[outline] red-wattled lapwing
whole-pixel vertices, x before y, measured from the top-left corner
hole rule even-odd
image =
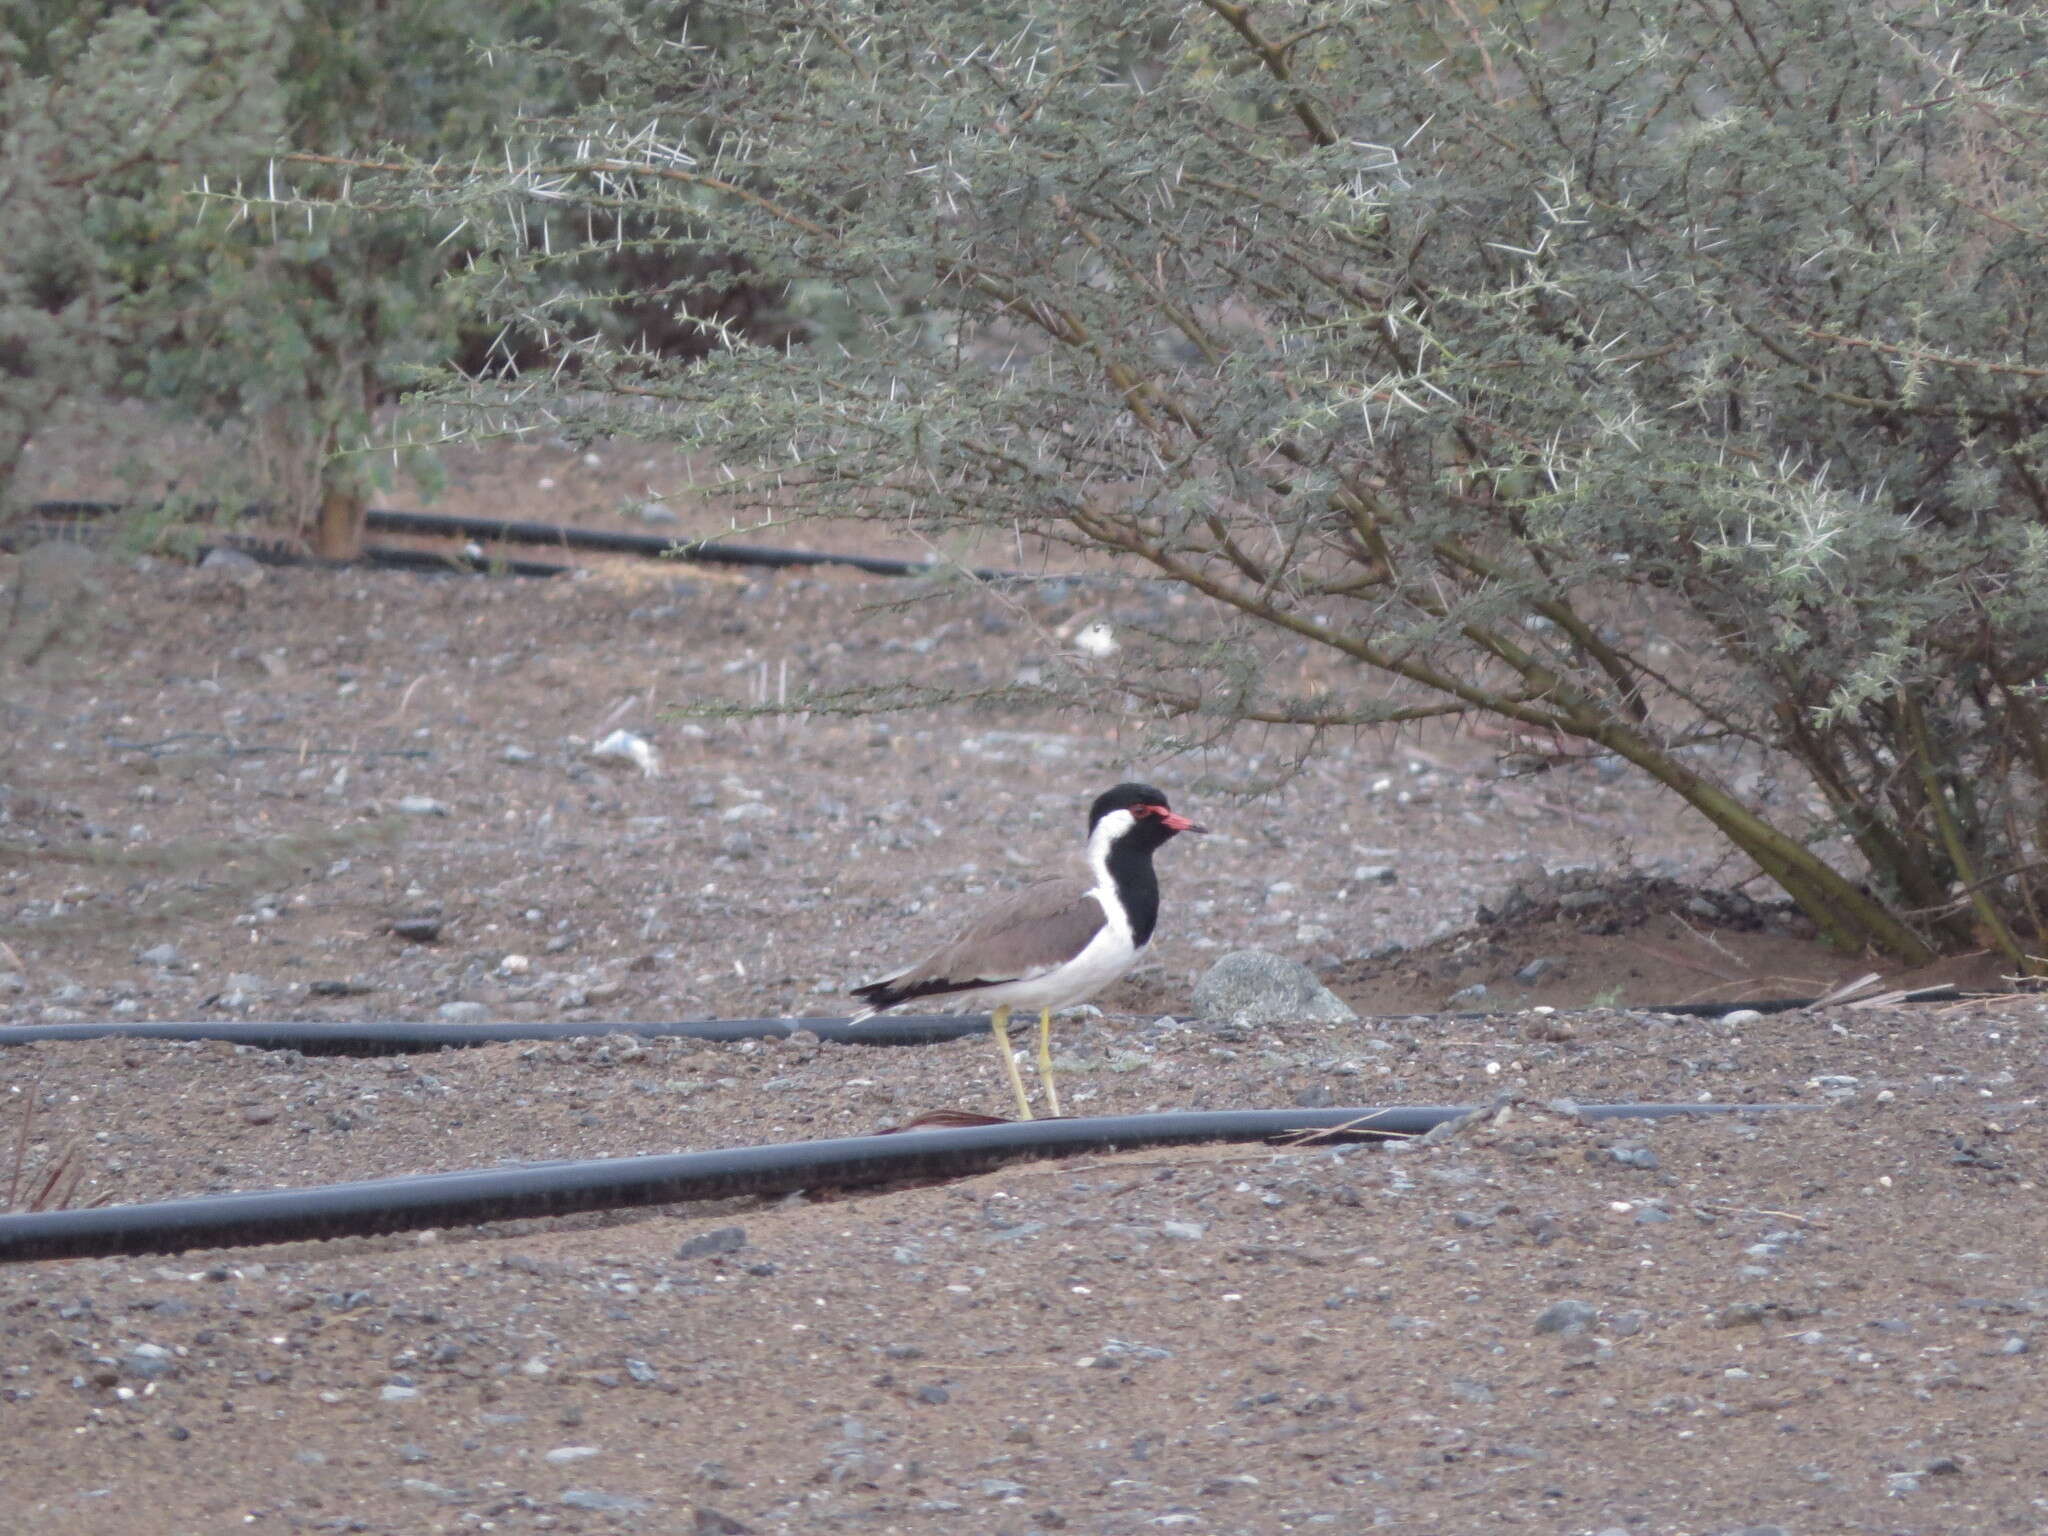
[[[1159,907],[1159,891],[1152,853],[1179,832],[1208,830],[1171,810],[1163,793],[1147,784],[1122,783],[1100,795],[1090,808],[1086,874],[1035,882],[983,909],[952,941],[926,959],[853,990],[869,1006],[860,1017],[916,1000],[942,998],[953,1004],[992,1007],[992,1026],[1022,1119],[1033,1117],[1006,1027],[1013,1008],[1039,1011],[1037,1062],[1049,1113],[1060,1115],[1050,1058],[1050,1012],[1091,998],[1129,970],[1153,934]]]

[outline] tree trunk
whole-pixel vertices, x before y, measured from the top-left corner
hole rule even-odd
[[[315,555],[324,560],[351,561],[361,558],[367,510],[367,498],[352,484],[323,483],[320,502],[312,531],[312,542]]]

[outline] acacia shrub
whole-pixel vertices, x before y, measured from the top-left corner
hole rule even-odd
[[[487,252],[464,292],[547,340],[556,379],[444,380],[435,398],[491,422],[539,410],[571,432],[656,434],[757,470],[733,495],[908,526],[935,540],[1013,529],[1118,558],[1203,595],[1229,622],[1200,648],[1133,644],[1091,681],[1148,699],[1172,721],[1280,721],[1319,731],[1431,716],[1493,717],[1617,753],[1691,804],[1838,941],[1913,962],[1982,940],[2028,968],[2042,928],[2048,641],[2047,138],[2040,7],[1840,6],[1821,0],[1560,0],[1543,6],[1329,3],[765,0],[728,11],[720,47],[650,33],[580,121],[527,124],[506,164],[414,166],[402,179]],[[806,325],[792,345],[762,346],[698,314],[720,349],[687,365],[591,329],[525,226],[537,206],[678,222],[783,290]],[[1784,764],[1810,782],[1820,815],[1743,793],[1738,752]],[[1310,692],[1285,682],[1275,649],[1304,642],[1354,666]],[[1695,653],[1681,666],[1607,614],[1655,610]]]

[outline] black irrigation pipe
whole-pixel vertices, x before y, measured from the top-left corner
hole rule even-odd
[[[0,1046],[96,1039],[219,1040],[266,1050],[294,1050],[306,1055],[370,1056],[413,1053],[507,1042],[563,1040],[621,1034],[647,1039],[679,1038],[718,1044],[766,1038],[786,1039],[806,1031],[829,1044],[911,1046],[938,1043],[988,1032],[988,1015],[899,1015],[852,1019],[848,1017],[786,1017],[670,1022],[657,1021],[441,1023],[429,1021],[316,1022],[312,1021],[108,1021],[0,1026]],[[1733,1003],[1687,1003],[1629,1008],[1625,1011],[1715,1019],[1743,1009],[1769,1014],[1812,1007],[1816,999],[1768,999]],[[1965,996],[1953,986],[1940,986],[1909,993],[1903,1001],[1949,1001]],[[1482,1019],[1498,1016],[1476,1010],[1434,1017]]]
[[[760,567],[837,566],[883,576],[903,577],[939,574],[951,568],[934,562],[747,545],[501,519],[444,515],[397,509],[369,509],[365,525],[371,531],[518,544],[676,560],[702,564]],[[433,552],[375,545],[365,550],[365,559],[379,565],[441,573],[464,570],[501,571],[516,575],[551,576],[565,573],[570,567],[534,562],[479,559],[458,563]],[[29,510],[38,516],[74,520],[109,515],[122,509],[118,503],[64,500],[34,503]],[[979,568],[969,573],[979,581],[1012,583],[1046,579],[1019,572]],[[231,546],[273,564],[299,563],[296,557],[273,548],[248,547],[239,542]]]
[[[298,1021],[90,1022],[0,1026],[0,1047],[41,1042],[98,1039],[219,1040],[266,1050],[296,1050],[302,1054],[364,1056],[402,1054],[518,1041],[554,1041],[623,1034],[645,1039],[677,1038],[720,1043],[766,1038],[787,1039],[804,1030],[837,1044],[911,1046],[944,1042],[989,1031],[988,1015],[903,1015],[862,1019],[789,1017],[675,1022],[515,1022],[460,1024],[423,1021],[309,1022]]]
[[[1212,1142],[1253,1141],[1317,1131],[1364,1139],[1416,1135],[1472,1112],[1469,1107],[1393,1107],[1388,1108],[1245,1110],[1046,1120],[629,1158],[550,1162],[291,1189],[212,1195],[153,1203],[0,1216],[0,1263],[153,1253],[354,1236],[680,1202],[963,1177],[1023,1158]],[[1720,1104],[1624,1104],[1579,1107],[1593,1120],[1776,1111],[1813,1106]]]
[[[191,552],[195,562],[218,548],[245,555],[267,566],[342,569],[361,567],[402,570],[431,575],[500,575],[535,578],[570,575],[576,567],[558,563],[452,553],[381,544],[365,545],[358,560],[325,560],[269,539],[229,535],[217,540],[200,544]],[[48,519],[17,521],[0,526],[0,549],[15,550],[44,539],[69,537],[78,515]],[[78,505],[94,506],[100,511],[116,510],[110,505],[58,503],[42,503],[39,508],[68,508]]]
[[[845,567],[876,575],[915,576],[941,573],[949,567],[933,562],[734,544],[711,540],[683,540],[670,536],[578,528],[529,522],[375,508],[368,513],[368,526],[379,531],[462,538],[677,559],[696,563],[772,567],[823,565]],[[976,570],[971,573],[977,580],[1007,582],[1037,579],[1021,573],[996,570]]]

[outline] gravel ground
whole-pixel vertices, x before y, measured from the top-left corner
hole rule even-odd
[[[1001,1111],[1007,1095],[986,1039],[915,1049],[607,1041],[607,1020],[846,1012],[843,990],[942,934],[953,903],[1043,871],[1078,845],[1086,799],[1130,769],[1218,830],[1161,855],[1167,909],[1149,965],[1058,1028],[1062,1084],[1075,1112],[1506,1099],[1505,1111],[1425,1143],[1375,1148],[1208,1148],[1033,1163],[947,1184],[232,1251],[0,1268],[0,1470],[15,1528],[39,1532],[1025,1532],[1538,1531],[1614,1533],[2041,1531],[2047,1523],[2041,1003],[2030,998],[1707,1021],[1639,1011],[1654,1002],[1815,992],[1865,965],[1816,950],[1793,921],[1716,892],[1742,876],[1641,784],[1585,765],[1515,780],[1467,739],[1339,742],[1279,793],[1232,798],[1281,762],[1281,741],[1147,763],[1113,722],[977,715],[775,725],[686,720],[676,708],[812,681],[1002,679],[1033,663],[1034,636],[1095,616],[1102,599],[1081,586],[897,606],[902,587],[830,576],[726,577],[624,566],[553,584],[273,573],[256,580],[109,559],[88,570],[89,647],[12,677],[0,706],[0,839],[19,850],[0,870],[0,1022],[213,1017],[554,1019],[588,1024],[588,1039],[366,1061],[109,1039],[0,1050],[0,1148],[31,1181],[69,1150],[83,1202],[866,1133],[938,1107]],[[1191,1019],[1193,983],[1221,953],[1251,946],[1307,960],[1364,1019],[1253,1028]],[[1545,1106],[1561,1100],[1727,1100],[1808,1105],[1799,1112],[1597,1127]],[[590,756],[615,728],[649,740],[659,777]]]

